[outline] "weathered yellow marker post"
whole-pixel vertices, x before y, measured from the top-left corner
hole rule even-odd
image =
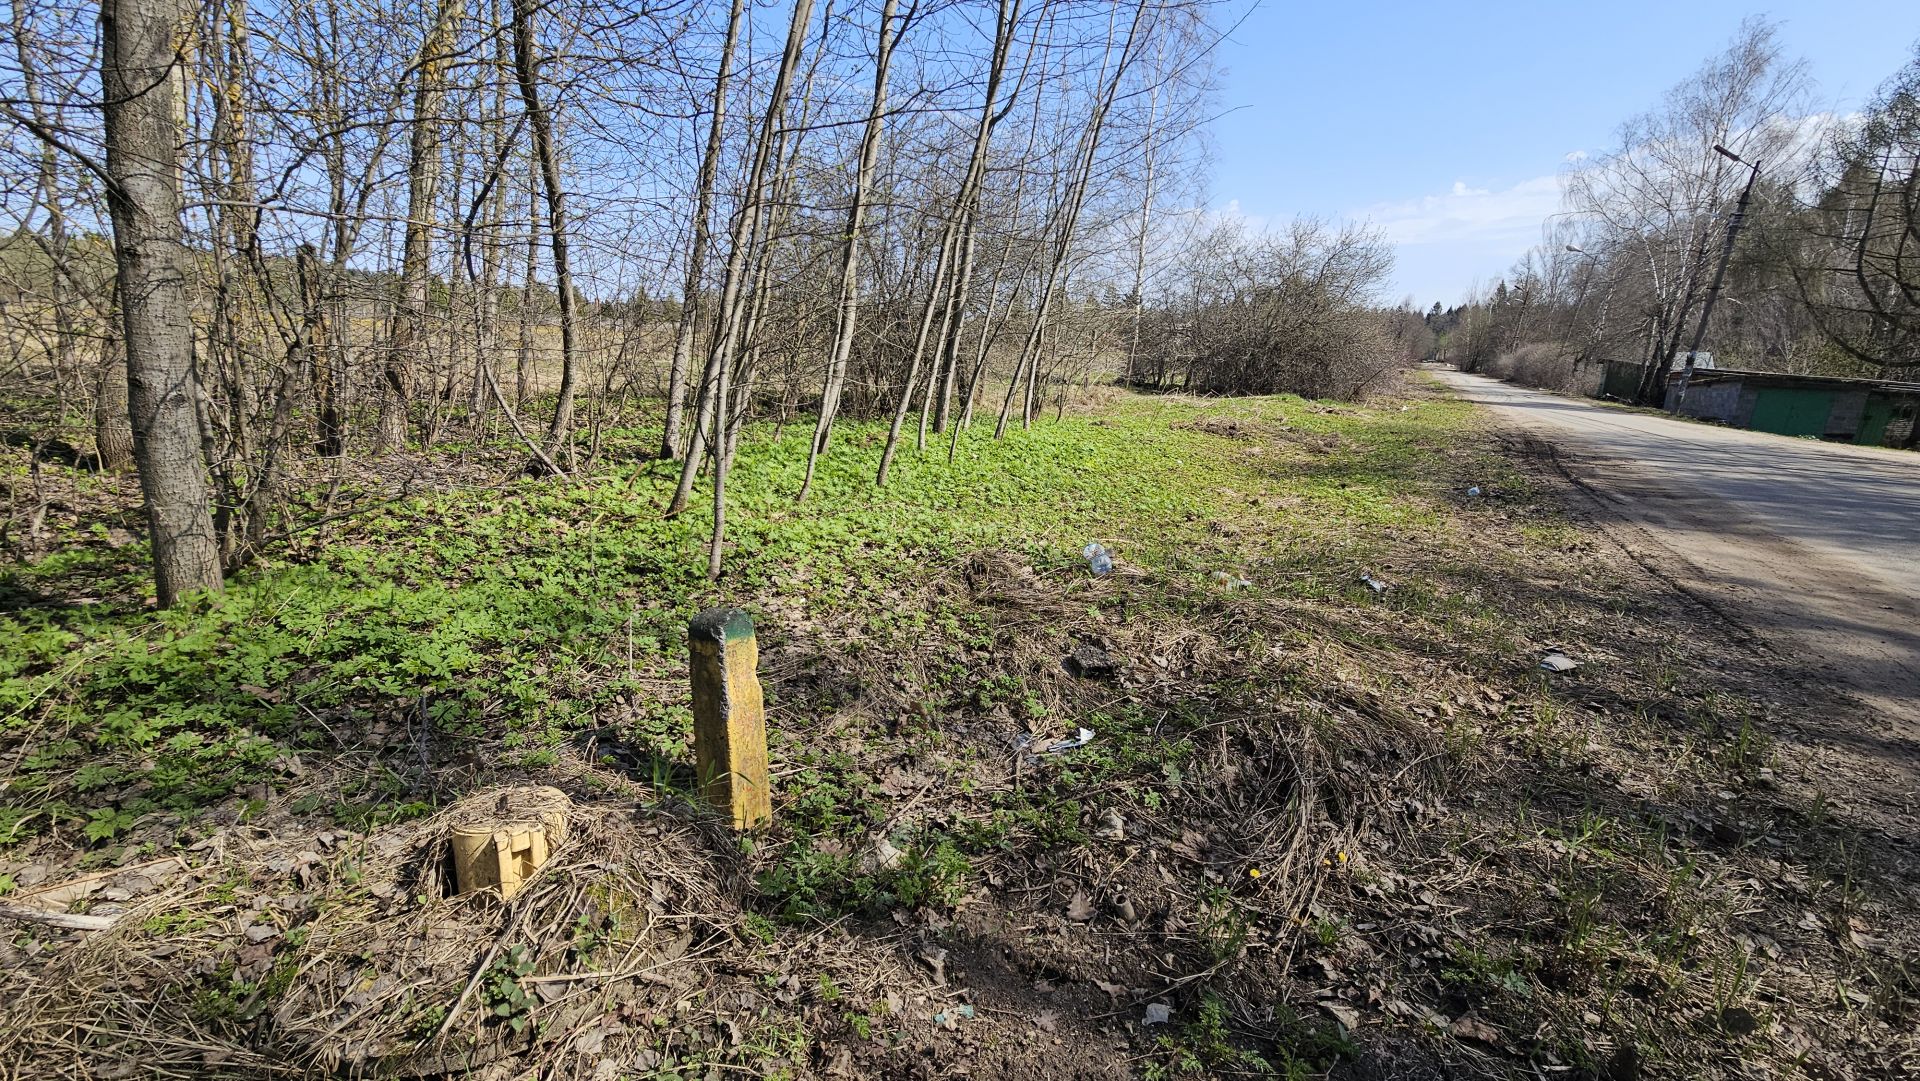
[[[730,813],[736,829],[750,828],[771,820],[763,694],[757,675],[757,646],[751,617],[741,609],[711,609],[695,617],[689,624],[696,762],[703,797],[714,806]]]

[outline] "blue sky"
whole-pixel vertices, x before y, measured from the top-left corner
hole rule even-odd
[[[1216,123],[1211,205],[1262,222],[1282,222],[1297,214],[1372,221],[1384,228],[1399,250],[1392,299],[1411,292],[1420,306],[1456,302],[1475,281],[1492,281],[1537,239],[1542,218],[1560,209],[1556,177],[1569,153],[1607,148],[1620,121],[1657,103],[1662,92],[1727,45],[1744,16],[1761,15],[1776,21],[1786,54],[1806,59],[1817,84],[1816,107],[1854,108],[1909,57],[1920,32],[1920,3],[1873,0],[1792,2],[1756,6],[1719,0],[1629,0],[1601,5],[1550,2],[1449,5],[1405,2],[1305,3],[1264,0],[1222,49],[1224,115]]]

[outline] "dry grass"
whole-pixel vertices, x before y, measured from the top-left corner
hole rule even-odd
[[[223,832],[201,847],[193,867],[126,906],[112,929],[75,942],[35,969],[8,1003],[0,1059],[17,1063],[70,1063],[85,1076],[256,1076],[278,1072],[439,1073],[452,1063],[478,1063],[525,1046],[490,993],[489,974],[508,957],[524,962],[559,1069],[577,1036],[603,1021],[612,995],[639,987],[685,992],[702,982],[711,955],[731,945],[739,910],[726,896],[741,871],[709,820],[591,803],[576,805],[568,838],[525,891],[504,907],[495,894],[451,895],[445,838],[450,824],[494,804],[501,790],[483,789],[431,816],[359,835],[330,831],[314,836],[270,836],[255,828]],[[250,995],[222,991],[245,985]]]

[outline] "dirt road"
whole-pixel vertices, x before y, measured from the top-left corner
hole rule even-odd
[[[1855,447],[1724,428],[1592,404],[1452,371],[1433,373],[1458,393],[1549,446],[1563,471],[1592,496],[1610,526],[1626,534],[1643,564],[1727,617],[1730,633],[1746,633],[1778,655],[1783,676],[1833,680],[1866,705],[1854,735],[1913,748],[1920,733],[1920,454]]]

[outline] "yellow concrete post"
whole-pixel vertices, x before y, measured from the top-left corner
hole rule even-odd
[[[712,805],[730,814],[736,829],[752,828],[771,820],[763,694],[757,675],[757,647],[751,616],[739,609],[712,609],[698,615],[689,624],[696,761],[702,796]]]

